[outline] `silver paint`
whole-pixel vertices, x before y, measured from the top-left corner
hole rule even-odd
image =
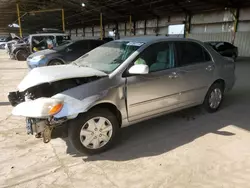
[[[223,80],[225,83],[225,91],[231,90],[235,82],[235,64],[231,61],[229,61],[221,56],[208,46],[201,42],[189,39],[178,39],[163,37],[137,37],[129,39],[121,39],[133,42],[143,42],[145,44],[135,52],[115,70],[107,76],[95,81],[67,90],[52,97],[57,99],[64,100],[64,108],[60,113],[55,116],[58,118],[63,117],[74,118],[80,113],[85,112],[99,104],[110,104],[116,107],[121,115],[121,127],[123,127],[148,119],[172,112],[197,105],[202,104],[208,90],[213,83],[218,80]],[[124,76],[124,73],[130,64],[134,62],[136,57],[146,48],[152,44],[165,41],[191,41],[199,44],[205,48],[211,56],[212,60],[208,62],[202,63],[155,72],[144,75]],[[45,67],[48,69],[55,67]]]

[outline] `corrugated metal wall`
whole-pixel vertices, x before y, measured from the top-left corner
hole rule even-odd
[[[202,41],[224,41],[231,42],[233,36],[231,32],[226,32],[224,33],[198,33],[188,34],[188,36],[186,37]]]
[[[234,18],[231,12],[227,10],[223,11],[217,11],[209,12],[202,14],[193,15],[192,18],[191,33],[186,37],[203,41],[223,41],[232,42],[234,38],[234,44],[238,47],[240,56],[250,56],[250,8],[243,8],[245,9],[240,9],[239,14],[239,19],[237,31],[235,35],[235,40],[234,37]]]
[[[236,35],[235,40],[235,44],[238,48],[239,50],[239,54],[240,56],[244,56],[249,57],[250,55],[250,32],[237,32]]]
[[[190,34],[189,33],[188,38],[190,38],[202,41],[224,41],[231,42],[233,38],[233,34],[232,32],[229,32],[225,33],[200,33]],[[235,36],[235,38],[234,45],[238,47],[239,51],[239,56],[246,56],[244,57],[250,56],[250,32],[237,32]]]

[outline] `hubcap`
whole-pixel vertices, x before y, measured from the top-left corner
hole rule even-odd
[[[113,131],[111,122],[107,119],[103,117],[94,117],[86,122],[83,126],[80,133],[80,140],[83,145],[87,148],[92,149],[97,149],[102,147],[108,143],[111,138],[112,134]]]
[[[218,88],[215,89],[211,92],[209,100],[209,104],[211,108],[215,109],[220,105],[222,98],[222,93],[220,89]]]

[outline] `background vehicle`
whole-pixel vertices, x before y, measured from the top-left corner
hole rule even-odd
[[[210,45],[219,53],[223,56],[227,57],[231,57],[235,62],[238,56],[238,48],[232,44],[228,42],[218,41],[211,41],[209,42],[205,42]]]
[[[235,82],[235,63],[223,57],[213,50],[210,46],[198,41],[187,39],[178,39],[163,37],[137,37],[113,41],[96,48],[69,65],[53,66],[33,69],[18,86],[19,91],[9,94],[10,104],[17,105],[13,110],[12,114],[27,117],[27,125],[29,134],[35,132],[43,137],[45,143],[50,141],[52,132],[63,126],[68,133],[70,142],[78,151],[91,154],[103,152],[112,146],[119,137],[120,128],[145,120],[175,111],[202,104],[208,112],[215,112],[220,108],[225,92],[231,90]]]
[[[64,41],[68,41],[70,40],[70,36],[66,34],[60,33],[43,33],[39,34],[34,34],[29,36],[27,42],[24,42],[19,44],[13,45],[13,46],[10,51],[10,56],[14,56],[15,58],[16,59],[20,61],[25,61],[29,55],[37,51],[38,51],[50,48],[61,45]],[[52,41],[51,42],[51,46],[48,45],[48,40]]]
[[[32,68],[38,67],[52,65],[59,65],[66,64],[75,60],[86,53],[95,48],[105,43],[103,42],[105,41],[97,40],[80,40],[78,41],[70,42],[61,46],[56,47],[52,49],[44,50],[35,53],[31,55],[27,58],[27,62],[29,69],[34,69]]]
[[[1,37],[0,40],[0,49],[5,49],[5,46],[7,42],[11,40],[11,37]]]

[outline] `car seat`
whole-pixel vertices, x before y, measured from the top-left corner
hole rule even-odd
[[[157,57],[157,59],[155,63],[150,66],[150,72],[152,72],[162,70],[169,68],[170,64],[169,66],[169,50],[165,50],[167,51],[162,51],[158,52]]]

